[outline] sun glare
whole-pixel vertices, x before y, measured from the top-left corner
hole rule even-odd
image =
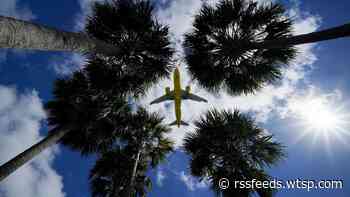
[[[304,108],[299,111],[302,120],[305,122],[306,126],[313,130],[318,131],[331,131],[336,129],[342,121],[341,119],[342,119],[336,111],[332,109],[325,103],[323,99],[319,99],[315,98],[305,102]]]
[[[344,103],[340,92],[335,92],[328,94],[320,94],[315,91],[311,91],[304,95],[295,96],[289,99],[288,104],[288,109],[291,115],[294,119],[293,123],[300,129],[295,138],[291,139],[293,145],[302,141],[307,142],[307,145],[313,147],[318,145],[324,148],[330,160],[333,156],[333,151],[334,145],[347,146],[349,145],[350,133],[349,131],[350,127],[350,113],[348,113],[346,109],[349,104]]]
[[[289,107],[294,113],[296,118],[300,120],[305,127],[308,132],[313,132],[334,133],[340,130],[346,129],[348,123],[347,120],[350,117],[344,111],[343,105],[342,107],[340,103],[335,102],[334,99],[329,97],[320,95],[316,96],[314,95],[309,95],[302,98],[295,99],[293,102],[289,103]]]

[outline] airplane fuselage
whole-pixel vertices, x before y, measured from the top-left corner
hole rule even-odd
[[[191,100],[199,102],[207,102],[207,100],[203,98],[191,93],[190,90],[191,92],[190,86],[186,86],[185,90],[181,88],[180,70],[177,67],[174,71],[173,76],[173,83],[174,87],[171,91],[170,87],[166,87],[165,90],[165,95],[162,96],[150,102],[151,105],[171,100],[174,101],[175,114],[176,120],[168,124],[171,126],[177,125],[179,128],[181,125],[185,126],[189,126],[189,124],[181,120],[181,104],[182,100]]]
[[[178,68],[176,68],[174,72],[173,78],[174,82],[174,100],[175,110],[176,122],[178,126],[179,127],[180,127],[181,121],[181,88],[180,77],[180,73]]]

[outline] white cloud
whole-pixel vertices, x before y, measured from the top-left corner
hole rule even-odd
[[[83,66],[86,61],[85,57],[79,54],[72,54],[64,53],[63,55],[57,56],[52,57],[49,64],[52,69],[59,75],[69,75]]]
[[[309,86],[309,88],[299,92],[291,96],[288,100],[285,107],[279,109],[280,114],[283,119],[288,117],[295,118],[306,118],[311,115],[314,116],[322,116],[323,111],[329,111],[335,113],[333,118],[334,118],[344,115],[344,108],[348,104],[344,103],[342,92],[340,90],[336,89],[331,92],[326,93],[317,88],[313,86]],[[345,117],[348,119],[350,117]]]
[[[185,69],[186,65],[182,62],[180,67],[183,86],[191,84],[192,88],[192,92],[208,99],[209,104],[200,103],[185,101],[182,106],[183,121],[190,122],[198,117],[205,111],[213,107],[221,109],[233,109],[237,108],[245,112],[254,112],[256,116],[257,121],[264,122],[276,115],[280,116],[279,112],[281,108],[285,108],[289,98],[298,91],[297,86],[298,85],[307,83],[307,76],[312,68],[312,64],[317,60],[316,54],[314,52],[315,44],[298,45],[299,53],[295,60],[287,67],[283,71],[283,77],[278,85],[267,85],[254,95],[241,96],[233,97],[223,93],[219,96],[212,95],[204,90],[197,87],[191,80]],[[190,30],[193,17],[195,11],[199,10],[201,3],[197,0],[175,0],[170,2],[170,5],[166,8],[159,9],[157,14],[161,21],[166,24],[170,24],[171,33],[175,36],[174,40],[178,41],[177,47],[181,46],[182,34]],[[288,14],[293,16],[295,20],[294,30],[295,34],[305,33],[314,31],[319,28],[321,21],[319,16],[312,15],[299,9],[299,4],[293,1],[294,4]],[[141,101],[150,111],[158,111],[165,115],[167,122],[171,122],[175,119],[174,112],[174,108],[172,102],[169,108],[164,106],[170,104],[161,104],[149,106],[150,101],[164,94],[164,88],[167,86],[172,86],[172,81],[168,80],[160,83],[151,90],[147,97]],[[182,144],[182,140],[186,132],[193,130],[193,126],[188,127],[174,128],[170,136],[176,141],[176,145],[179,146]],[[215,0],[210,0],[211,3],[216,2]],[[177,50],[181,53],[181,48]],[[259,2],[267,2],[263,0]]]
[[[180,182],[181,181],[182,181],[190,191],[194,191],[198,189],[204,189],[209,187],[210,182],[205,180],[199,181],[197,179],[190,175],[188,175],[183,171],[181,171],[179,175]]]
[[[162,9],[164,8],[158,10],[157,15],[161,22],[169,25],[173,41],[177,44],[179,44],[182,40],[182,36],[188,31],[191,26],[193,19],[194,15],[200,8],[202,4],[202,2],[198,0],[173,0],[175,1],[171,1],[170,5],[166,9]],[[176,46],[177,50],[178,50],[182,51],[181,47],[182,46],[178,45]]]
[[[41,125],[40,122],[46,118],[40,98],[38,96],[36,91],[29,92],[25,94],[19,95],[13,87],[0,86],[0,99],[1,97],[0,108],[0,164],[2,164],[28,148],[42,139],[39,130]],[[58,149],[54,147],[45,151],[33,159],[33,161],[26,164],[0,183],[0,197],[16,197],[20,196],[27,197],[45,197],[49,195],[51,197],[65,197],[63,190],[62,177],[58,175],[52,167],[52,164]]]

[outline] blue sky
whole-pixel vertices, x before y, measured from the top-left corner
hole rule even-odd
[[[321,180],[344,179],[344,188],[335,190],[280,190],[276,196],[334,196],[345,197],[350,196],[350,174],[349,169],[350,138],[348,123],[340,122],[341,128],[334,128],[324,134],[305,123],[305,117],[309,117],[311,111],[313,116],[321,115],[323,107],[334,113],[336,111],[345,115],[349,112],[350,85],[348,78],[350,71],[347,59],[350,48],[350,39],[340,39],[311,45],[299,46],[302,52],[292,64],[284,70],[284,76],[278,84],[267,86],[255,95],[233,97],[223,94],[219,97],[213,96],[193,84],[193,92],[208,98],[210,104],[184,103],[184,120],[191,121],[207,109],[214,106],[227,109],[238,108],[253,115],[262,126],[275,136],[276,140],[285,145],[288,157],[277,165],[268,170],[273,177],[285,180],[297,178]],[[55,78],[67,75],[83,65],[84,59],[79,55],[66,53],[28,52],[13,50],[0,50],[0,164],[36,142],[47,134],[45,126],[45,114],[41,106],[51,98],[52,84]],[[6,182],[0,183],[0,197],[13,197],[17,196],[32,197],[36,196],[69,197],[79,197],[90,196],[87,179],[88,173],[94,162],[94,157],[81,157],[78,152],[73,152],[62,146],[57,146],[45,152],[13,175]],[[92,0],[33,1],[25,0],[0,0],[0,14],[24,19],[66,30],[80,31],[83,26],[84,16],[90,13],[89,4]],[[181,140],[185,133],[191,130],[191,127],[186,129],[174,129],[170,136],[177,142],[177,152],[169,156],[167,163],[149,172],[153,180],[153,189],[148,196],[213,196],[205,183],[200,183],[188,174],[188,158],[181,150]],[[350,0],[339,0],[331,6],[327,0],[285,0],[281,1],[288,7],[288,15],[295,17],[295,33],[304,33],[338,25],[348,22],[350,15],[346,9],[350,7]],[[175,45],[180,52],[181,35],[190,28],[191,17],[201,4],[199,0],[159,0],[160,9],[156,13],[161,22],[169,23]],[[151,90],[141,103],[145,104],[154,98],[163,95],[165,87],[171,85],[171,81],[163,81]],[[166,104],[147,108],[152,111],[160,111],[167,117],[166,121],[172,122],[174,117],[172,105]],[[184,85],[192,82],[182,65],[181,69]],[[313,109],[316,101],[322,103],[321,108]],[[343,116],[344,121],[348,120],[348,116]]]

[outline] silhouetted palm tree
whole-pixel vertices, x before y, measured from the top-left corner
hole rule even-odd
[[[60,79],[56,81],[54,89],[54,99],[48,102],[46,106],[48,113],[48,124],[50,129],[50,133],[47,137],[20,154],[6,163],[0,166],[0,181],[47,148],[59,142],[60,142],[82,152],[82,154],[87,154],[106,149],[114,143],[115,139],[110,136],[117,136],[121,129],[127,122],[130,109],[125,97],[119,94],[111,95],[98,89],[94,89],[85,73],[83,72],[76,72],[71,78],[65,79]],[[112,120],[119,123],[118,125],[113,124]]]
[[[93,196],[121,196],[125,197],[138,196],[145,196],[147,189],[150,185],[150,180],[145,174],[150,167],[154,168],[165,159],[166,155],[172,151],[173,142],[163,136],[170,131],[169,127],[162,124],[163,119],[158,114],[152,113],[148,113],[144,108],[139,108],[137,112],[130,117],[128,124],[123,131],[121,137],[121,144],[127,144],[121,149],[119,146],[115,149],[102,155],[102,159],[98,160],[90,175]]]
[[[184,141],[184,149],[191,156],[190,164],[190,168],[192,175],[204,179],[209,179],[213,189],[218,195],[229,196],[238,196],[242,197],[252,195],[256,193],[263,197],[272,195],[273,189],[245,189],[235,188],[232,182],[229,188],[225,190],[220,190],[218,181],[222,178],[226,178],[232,181],[248,181],[255,179],[261,181],[265,181],[271,178],[264,172],[264,168],[277,163],[283,156],[282,145],[272,140],[272,135],[266,134],[264,129],[258,127],[251,118],[242,114],[238,111],[219,111],[214,109],[208,112],[202,117],[194,123],[196,127],[194,132],[187,134]]]
[[[193,78],[197,80],[201,86],[212,92],[218,92],[222,87],[230,94],[234,95],[244,93],[252,93],[262,87],[266,83],[270,83],[281,77],[281,65],[290,63],[297,51],[292,47],[295,45],[333,39],[341,37],[350,36],[350,24],[318,32],[296,36],[292,36],[292,22],[286,15],[285,10],[281,4],[268,4],[258,5],[258,3],[248,0],[222,0],[214,7],[208,4],[204,4],[199,14],[195,16],[195,20],[193,24],[193,30],[186,35],[184,44],[189,71]]]
[[[123,195],[123,191],[128,187],[129,178],[132,173],[133,166],[134,162],[134,158],[130,156],[134,154],[126,148],[122,149],[121,148],[117,148],[113,150],[105,153],[97,160],[95,165],[90,172],[90,186],[92,193],[92,197],[108,197],[106,196],[115,197],[119,197]],[[147,170],[147,166],[145,162],[140,162],[137,169],[136,173],[135,184],[134,191],[140,196],[144,196],[151,187],[152,184],[151,181],[145,174]]]
[[[103,64],[124,74],[125,81],[131,82],[138,86],[142,86],[147,87],[157,82],[160,78],[168,77],[171,69],[169,62],[173,54],[173,50],[170,45],[169,36],[167,27],[158,23],[154,15],[154,5],[148,0],[116,0],[111,2],[95,3],[92,16],[88,18],[86,29],[89,36],[96,38],[120,47],[120,53],[113,57],[103,57],[97,56],[92,59],[97,62],[96,67]]]
[[[119,53],[119,48],[116,46],[107,43],[100,40],[93,39],[82,33],[71,32],[63,31],[30,22],[12,18],[3,16],[0,16],[0,48],[10,48],[34,50],[49,51],[65,51],[83,53],[99,53],[108,56],[113,56]]]
[[[147,162],[147,166],[156,167],[160,162],[164,160],[167,154],[173,150],[173,142],[168,138],[163,135],[171,131],[169,127],[162,124],[164,118],[160,117],[157,113],[153,113],[149,114],[145,109],[139,108],[136,114],[129,119],[130,123],[122,133],[125,134],[120,137],[124,140],[128,142],[128,146],[132,148],[135,154],[133,155],[134,159],[133,171],[130,177],[129,185],[123,193],[123,197],[127,197],[134,196],[134,191],[136,175],[136,170],[138,167],[140,161]]]
[[[144,93],[147,88],[159,79],[167,76],[170,68],[168,64],[173,52],[169,45],[167,28],[157,23],[152,15],[153,7],[149,1],[135,1],[117,0],[112,3],[95,4],[93,16],[89,18],[87,29],[89,35],[115,45],[120,44],[120,53],[112,57],[104,57],[97,54],[91,54],[88,63],[84,69],[74,74],[72,79],[58,80],[54,94],[55,98],[46,105],[49,112],[49,125],[53,126],[49,136],[17,156],[0,167],[0,181],[31,159],[47,148],[61,140],[62,143],[80,151],[84,154],[107,148],[115,142],[114,133],[119,131],[128,116],[124,110],[130,111],[125,97],[130,94],[137,96]],[[116,125],[111,124],[111,119],[115,119]],[[106,30],[109,35],[100,35]]]

